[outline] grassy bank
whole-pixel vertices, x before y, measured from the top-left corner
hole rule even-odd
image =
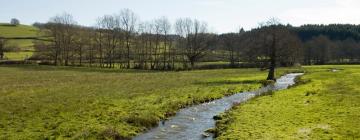
[[[318,66],[306,67],[307,74],[302,77],[303,81],[311,81],[286,90],[276,92],[270,96],[261,96],[241,105],[236,106],[231,110],[223,115],[223,119],[218,122],[217,129],[220,135],[217,139],[360,139],[360,89],[359,85],[360,81],[360,66],[344,66],[339,65],[335,66]],[[333,72],[328,69],[337,67],[340,71]]]
[[[136,135],[157,124],[159,120],[174,114],[178,109],[188,105],[194,104],[222,97],[229,94],[241,91],[255,89],[261,86],[260,81],[266,77],[266,72],[255,69],[238,69],[216,70],[187,71],[179,72],[164,72],[129,70],[113,70],[90,68],[80,68],[41,66],[12,66],[10,67],[0,67],[0,139],[4,138],[15,139],[72,138],[100,139],[106,137],[110,138],[119,137],[130,137]],[[279,73],[286,72],[283,68]]]

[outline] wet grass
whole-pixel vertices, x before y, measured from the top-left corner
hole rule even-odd
[[[0,66],[0,139],[52,139],[56,138],[63,139],[80,139],[129,138],[136,135],[157,124],[159,120],[167,118],[183,107],[219,98],[234,93],[259,88],[262,83],[242,81],[259,81],[266,78],[266,72],[255,69],[198,70],[194,71],[170,72],[130,70],[101,69],[95,68],[39,66],[26,65],[22,66]],[[293,69],[281,69],[278,73],[280,74]],[[215,84],[198,84],[200,83],[217,83]]]
[[[234,108],[222,115],[217,123],[217,130],[219,137],[216,139],[360,139],[360,89],[359,85],[360,81],[360,66],[352,65],[354,66],[335,65],[337,66],[317,66],[305,67],[307,74],[298,79],[299,84],[289,89],[272,93],[271,96],[260,96],[246,103],[235,106]],[[339,69],[333,73],[333,69]]]

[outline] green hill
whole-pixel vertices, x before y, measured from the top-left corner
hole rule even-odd
[[[32,53],[34,50],[33,44],[33,40],[29,39],[19,39],[15,40],[9,40],[6,42],[6,46],[11,47],[16,47],[18,48],[16,52],[6,52],[4,57],[10,60],[21,60],[32,55]],[[15,26],[8,24],[0,23],[0,37],[37,37],[38,35],[38,28],[32,26],[26,25],[19,25]]]
[[[38,29],[35,27],[27,25],[19,25],[15,26],[8,24],[0,24],[0,36],[5,37],[36,37],[38,33]]]

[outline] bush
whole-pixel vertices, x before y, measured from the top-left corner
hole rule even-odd
[[[19,25],[20,23],[20,21],[18,19],[14,18],[12,18],[10,22],[10,24],[15,25]]]

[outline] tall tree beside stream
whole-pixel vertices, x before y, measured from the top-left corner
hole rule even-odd
[[[287,27],[281,24],[275,19],[271,19],[268,21],[259,28],[254,30],[257,38],[253,43],[257,44],[261,50],[257,57],[259,59],[266,60],[269,71],[268,73],[267,80],[275,80],[275,68],[280,64],[290,65],[300,61],[302,55],[299,53],[301,48],[301,42],[298,38],[296,34],[291,32]],[[258,49],[256,46],[254,49]]]

